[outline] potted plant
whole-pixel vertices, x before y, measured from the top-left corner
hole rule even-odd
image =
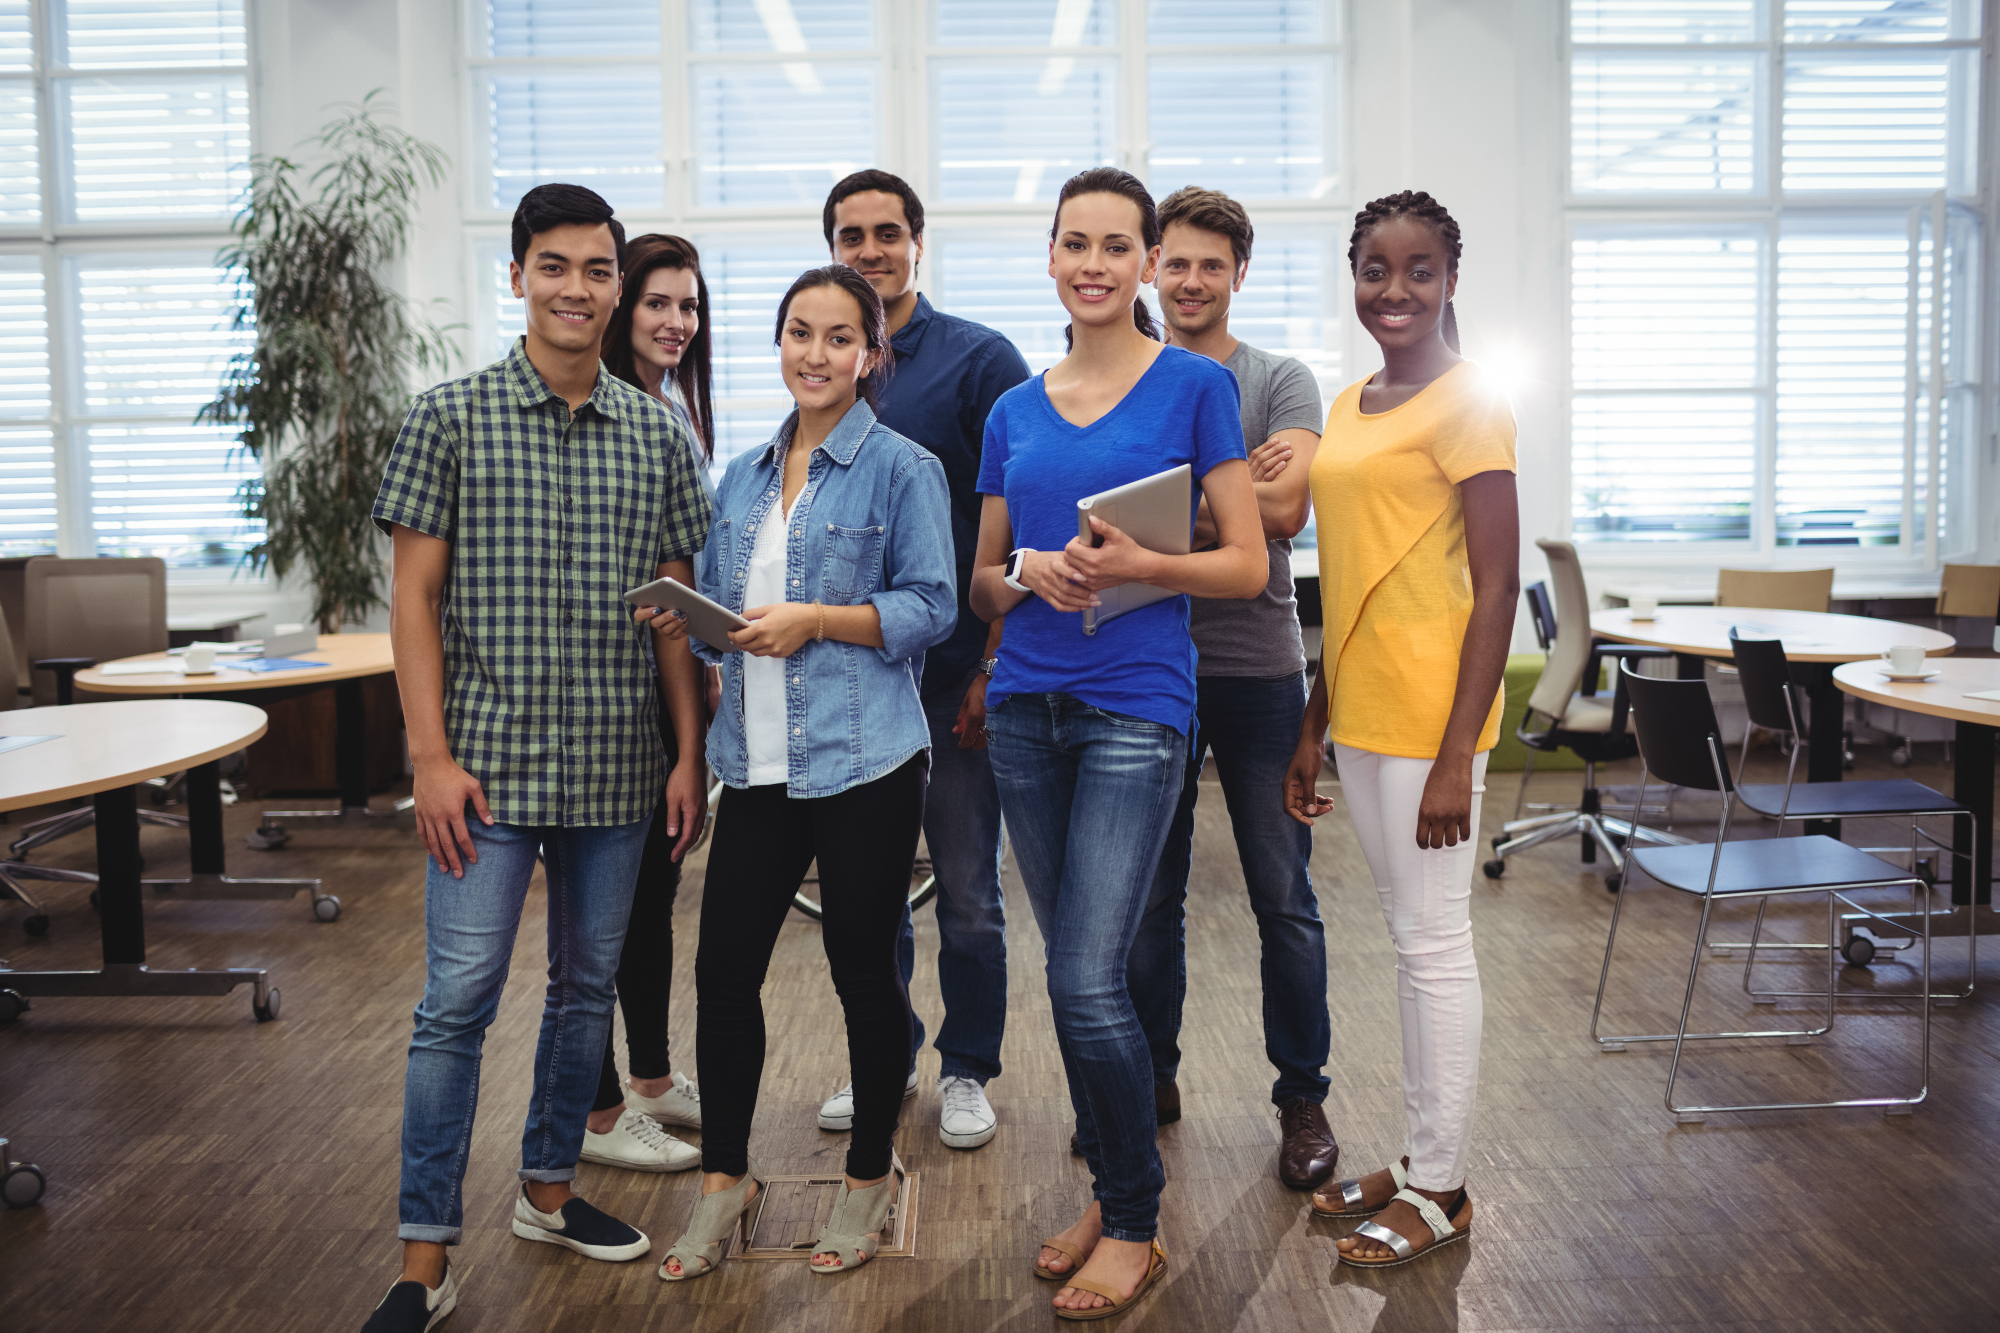
[[[236,238],[217,258],[238,275],[233,327],[254,333],[254,343],[230,360],[216,397],[199,411],[196,421],[240,427],[239,441],[263,466],[238,494],[246,517],[263,521],[265,538],[245,556],[252,569],[286,576],[302,566],[313,590],[313,617],[325,634],[384,605],[382,541],[369,516],[387,458],[412,398],[411,382],[418,373],[445,366],[452,350],[448,337],[385,282],[385,271],[402,254],[419,192],[441,181],[448,161],[440,149],[377,120],[372,94],[331,121],[316,139],[323,162],[309,173],[291,158],[257,158],[246,203],[231,226]]]

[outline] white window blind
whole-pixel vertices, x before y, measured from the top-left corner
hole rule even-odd
[[[1339,184],[1327,158],[1327,90],[1331,76],[1331,63],[1320,60],[1234,60],[1209,58],[1181,61],[1161,58],[1149,62],[1151,121],[1150,179],[1161,197],[1178,184],[1195,183],[1246,198],[1323,198]]]
[[[1572,482],[1574,535],[1578,541],[1745,541],[1751,536],[1759,400],[1752,391],[1758,387],[1761,237],[1684,237],[1638,229],[1580,228],[1572,247]]]
[[[649,54],[659,50],[661,14],[657,0],[565,0],[560,6],[547,0],[491,0],[486,7],[486,53],[500,57],[547,57]]]
[[[1571,179],[1575,193],[1681,191],[1715,194],[1750,192],[1758,187],[1757,109],[1763,78],[1762,57],[1748,54],[1660,56],[1582,53],[1572,60]]]
[[[250,146],[246,27],[243,0],[0,0],[0,553],[158,554],[175,567],[233,566],[262,534],[242,517],[238,491],[257,471],[226,431],[192,426],[194,412],[214,396],[225,361],[247,338],[230,330],[234,280],[213,263],[249,179]],[[143,238],[155,224],[172,230],[155,245]],[[106,252],[105,229],[114,230],[120,250]],[[44,173],[55,181],[54,198],[43,198]]]
[[[766,206],[819,207],[834,182],[876,160],[875,73],[873,65],[820,62],[789,62],[781,67],[721,65],[700,68],[695,80],[697,142],[700,158],[698,202],[713,207]]]
[[[1118,125],[1118,78],[1114,60],[1088,57],[1041,60],[948,60],[937,63],[937,172],[943,198],[950,201],[1031,203],[1053,201],[1063,181],[1080,170],[1117,163]]]
[[[1049,46],[1058,48],[1107,46],[1117,38],[1115,0],[1022,0],[1002,6],[987,0],[937,0],[936,19],[940,46]]]
[[[1153,43],[1207,46],[1221,44],[1315,44],[1326,40],[1326,6],[1314,0],[1235,0],[1225,7],[1216,5],[1212,0],[1147,0],[1149,35]]]
[[[817,51],[866,49],[874,44],[871,6],[867,0],[694,0],[689,6],[694,48],[703,52],[761,52],[792,54]]]
[[[660,73],[657,67],[613,68],[609,70],[532,72],[492,71],[487,77],[490,207],[510,213],[521,195],[535,185],[557,180],[591,187],[619,210],[658,210],[663,203],[665,173],[661,150]]]
[[[1983,48],[1976,4],[1955,0],[1724,0],[1690,5],[1653,0],[1570,0],[1572,521],[1581,541],[1730,541],[1764,551],[1805,545],[1873,551],[1930,565],[1954,531],[1945,479],[1962,464],[1978,422],[1977,359],[1946,356],[1938,369],[1938,457],[1930,456],[1930,242],[1912,243],[1918,218],[1975,189],[1980,152],[1977,75]],[[1943,346],[1963,345],[1971,331],[1980,235],[1990,220],[1956,203]],[[1597,222],[1596,207],[1619,208],[1620,224]]]
[[[235,443],[233,431],[189,425],[195,411],[213,396],[227,360],[251,340],[228,326],[235,286],[232,276],[199,252],[180,255],[89,255],[65,264],[79,320],[76,335],[81,364],[71,397],[72,446],[86,457],[91,530],[97,554],[158,555],[178,566],[234,565],[261,536],[261,528],[242,517],[237,491],[256,469]]]

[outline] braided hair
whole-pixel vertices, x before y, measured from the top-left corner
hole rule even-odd
[[[1460,228],[1443,205],[1425,191],[1405,191],[1370,201],[1356,214],[1347,257],[1352,271],[1355,266],[1361,244],[1368,234],[1381,225],[1397,217],[1408,217],[1431,228],[1445,244],[1447,254],[1446,265],[1448,274],[1456,274],[1462,251]],[[1441,324],[1442,339],[1455,354],[1460,351],[1457,322],[1452,302],[1447,299]]]

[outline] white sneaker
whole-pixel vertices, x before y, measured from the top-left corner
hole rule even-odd
[[[661,1124],[693,1129],[702,1128],[700,1094],[696,1083],[683,1074],[672,1074],[672,1088],[655,1098],[638,1094],[628,1079],[625,1088],[625,1101],[628,1108],[643,1113]]]
[[[853,1085],[851,1081],[823,1103],[818,1113],[817,1123],[821,1129],[836,1132],[844,1132],[852,1129],[854,1117]],[[918,1074],[913,1070],[909,1076],[904,1093],[904,1100],[912,1099],[918,1091]]]
[[[968,1076],[941,1077],[938,1086],[941,1103],[939,1127],[940,1138],[946,1146],[958,1149],[976,1149],[991,1141],[997,1130],[997,1117],[980,1084]]]
[[[581,1155],[583,1161],[645,1172],[676,1172],[690,1169],[700,1164],[701,1151],[667,1133],[647,1114],[627,1108],[609,1133],[599,1134],[586,1130]]]

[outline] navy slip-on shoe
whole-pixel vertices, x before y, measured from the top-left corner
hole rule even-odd
[[[517,1237],[561,1245],[592,1259],[620,1262],[643,1257],[649,1252],[650,1240],[638,1230],[606,1214],[579,1197],[571,1197],[556,1214],[540,1212],[529,1202],[524,1182],[516,1203],[512,1229]]]
[[[455,1308],[457,1294],[455,1281],[448,1267],[440,1288],[432,1289],[417,1281],[399,1281],[393,1285],[363,1327],[362,1333],[427,1333],[445,1319]]]

